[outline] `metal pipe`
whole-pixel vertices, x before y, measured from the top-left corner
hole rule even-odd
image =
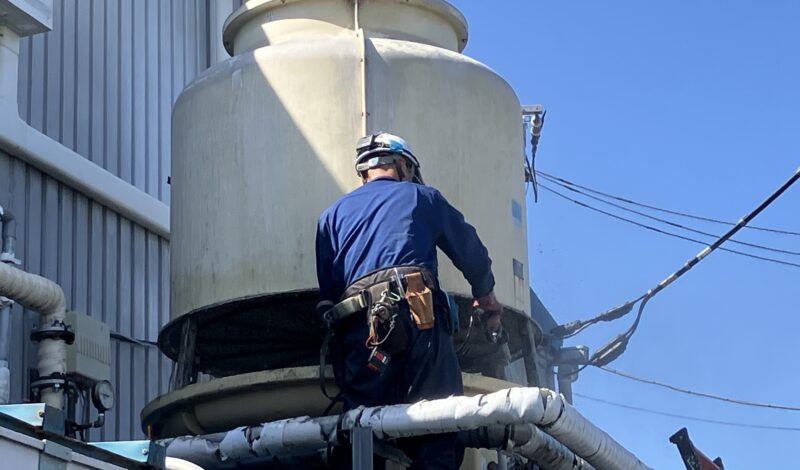
[[[0,233],[1,246],[0,253],[0,262],[16,264],[20,264],[15,255],[16,229],[16,220],[12,212],[0,206],[0,223],[2,226]],[[10,324],[11,308],[13,304],[11,300],[0,298],[0,361],[5,361],[6,367],[8,361],[10,332]],[[7,403],[8,398],[6,395],[4,402],[2,393],[0,393],[0,403]]]
[[[239,428],[227,432],[211,453],[182,457],[190,460],[215,459],[219,461],[244,461],[257,457],[276,457],[309,454],[328,447],[344,444],[340,439],[356,427],[372,429],[377,438],[401,438],[432,434],[466,431],[492,425],[529,425],[532,438],[523,443],[515,443],[513,450],[538,458],[550,458],[550,466],[557,469],[640,470],[650,469],[632,454],[581,415],[557,394],[547,389],[531,388],[513,388],[493,393],[467,397],[457,397],[406,404],[354,409],[341,415],[316,418],[302,417]]]
[[[12,302],[0,299],[0,303],[2,306],[0,309],[0,361],[7,361],[9,354],[10,323],[11,310]]]
[[[13,214],[10,210],[0,207],[0,221],[2,221],[2,232],[0,232],[2,237],[2,247],[1,254],[10,256],[11,260],[14,260],[16,237],[16,220]],[[0,261],[7,261],[4,259],[0,258]]]
[[[10,378],[9,357],[10,330],[11,310],[14,302],[4,297],[0,297],[0,404],[5,404],[10,402]],[[15,256],[16,221],[12,212],[0,206],[0,223],[2,227],[0,231],[0,263],[19,263]]]
[[[558,390],[569,404],[573,404],[572,384],[575,379],[578,370],[577,366],[569,364],[560,364],[558,368],[557,376],[558,380]]]
[[[23,271],[5,263],[0,263],[0,294],[7,297],[28,308],[39,312],[41,316],[40,327],[45,327],[63,325],[65,318],[65,299],[63,291],[59,285],[43,277]],[[46,377],[63,376],[66,370],[66,344],[63,338],[49,337],[40,340],[38,350],[38,370],[40,377]],[[64,398],[63,387],[49,387],[42,389],[41,394],[42,401],[48,405],[62,409]]]

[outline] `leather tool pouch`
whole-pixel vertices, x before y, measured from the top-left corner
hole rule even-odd
[[[422,272],[405,274],[406,288],[405,287],[406,297],[411,315],[419,330],[431,329],[434,325],[434,321],[433,294],[430,288],[425,284]]]

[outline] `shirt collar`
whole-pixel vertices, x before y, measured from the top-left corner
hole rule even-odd
[[[368,183],[372,183],[372,182],[385,180],[398,182],[399,180],[396,179],[388,176],[379,176],[381,177],[377,177],[369,181]]]

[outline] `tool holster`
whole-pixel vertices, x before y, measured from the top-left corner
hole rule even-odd
[[[374,271],[353,282],[345,291],[340,302],[335,306],[332,315],[335,322],[363,310],[370,308],[374,302],[379,300],[387,290],[396,294],[406,301],[415,323],[419,329],[430,329],[434,323],[433,292],[438,286],[434,277],[425,268],[418,266],[397,266]]]

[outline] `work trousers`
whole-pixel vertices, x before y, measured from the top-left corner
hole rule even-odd
[[[392,355],[387,366],[381,374],[367,367],[370,351],[365,344],[369,332],[365,312],[353,315],[337,326],[332,343],[331,356],[337,383],[342,391],[342,399],[346,410],[361,406],[376,406],[415,402],[425,399],[435,399],[464,394],[459,365],[447,324],[449,317],[446,308],[437,307],[434,327],[426,330],[419,330],[410,317],[406,303],[401,301],[398,320],[405,323],[396,333],[408,335],[408,345],[405,350]],[[412,469],[443,469],[451,470],[459,468],[465,450],[459,447],[455,433],[445,434],[435,434],[398,440],[395,444],[413,460]],[[334,460],[337,468],[349,468],[349,448],[342,448]]]

